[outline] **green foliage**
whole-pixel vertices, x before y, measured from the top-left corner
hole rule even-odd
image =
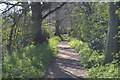
[[[2,27],[2,41],[3,45],[4,49],[3,47],[3,52],[6,53],[7,48],[8,50],[8,46],[10,43],[11,47],[11,50],[14,51],[29,45],[33,44],[33,38],[34,34],[33,36],[34,33],[30,30],[33,28],[30,27],[31,23],[30,21],[28,24],[28,20],[25,25],[23,18],[22,20],[22,16],[21,18],[20,21],[17,22],[17,25],[13,26],[12,25],[13,23],[12,20],[10,20],[12,23],[8,22],[7,21],[5,26],[4,24]],[[11,44],[10,41],[10,35],[11,37]],[[5,20],[3,19],[2,19],[3,21]]]
[[[115,13],[118,15],[118,16],[120,20],[120,1],[116,3],[118,8]]]
[[[56,54],[58,50],[57,44],[58,46],[58,44],[61,40],[60,37],[54,36],[56,37],[54,37],[50,39],[49,40],[49,45],[51,49],[51,50],[55,51]]]
[[[43,27],[45,31],[42,31],[44,32],[42,33],[46,32],[50,35],[48,36],[52,36],[53,38],[55,31],[55,21],[50,21],[50,22],[46,20],[45,19],[42,23],[42,29]],[[43,34],[43,35],[44,35],[45,34]]]
[[[43,74],[45,70],[47,65],[50,63],[57,51],[57,46],[60,40],[60,38],[58,37],[54,37],[50,39],[49,40],[49,44],[46,43],[34,45],[26,46],[26,47],[19,50],[20,51],[12,52],[12,54],[8,54],[7,52],[4,58],[4,61],[2,67],[3,72],[2,75],[3,73],[3,78],[38,78],[38,77],[40,78]]]
[[[81,56],[81,63],[84,67],[89,68],[96,66],[99,66],[97,65],[102,64],[102,62],[104,58],[103,54],[101,52],[101,54],[96,51],[93,51],[88,45],[88,44],[73,38],[72,38],[68,44],[73,48],[75,48]]]
[[[119,63],[115,60],[111,63],[104,65],[106,66],[101,65],[103,64],[104,56],[104,54],[103,53],[99,53],[99,51],[92,50],[88,45],[88,43],[83,42],[73,38],[71,38],[69,43],[68,43],[72,48],[76,49],[79,54],[80,54],[81,58],[80,57],[81,61],[81,63],[88,71],[90,79],[91,78],[109,78],[107,77],[114,78],[120,76],[119,74],[118,76],[118,67],[119,69],[118,65]]]
[[[106,30],[107,32],[108,12],[108,4],[102,3],[86,3],[86,5],[90,6],[88,7],[83,5],[79,7],[78,6],[73,9],[71,17],[71,26],[72,24],[71,29],[72,29],[71,36],[72,36],[85,42],[88,42],[90,47],[95,50],[100,50],[100,52],[104,52],[102,51],[105,47],[106,32],[105,34]],[[82,10],[80,9],[81,7],[82,9]]]
[[[89,69],[89,76],[92,78],[109,78],[107,77],[112,78],[120,78],[119,70],[119,66],[117,65],[120,64],[115,61],[117,60],[115,60],[111,63],[109,63],[103,66],[101,65],[97,67],[92,67],[94,68]]]
[[[60,36],[64,39],[69,39],[70,38],[68,34],[64,34]]]

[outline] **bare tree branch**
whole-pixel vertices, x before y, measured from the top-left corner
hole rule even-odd
[[[43,19],[47,18],[46,17],[54,12],[62,7],[67,3],[65,2],[64,2],[59,6],[55,8],[55,9],[50,11],[41,18]]]
[[[19,2],[13,5],[9,8],[3,12],[1,13],[3,14],[7,12],[18,4],[19,4]]]
[[[0,1],[0,4],[4,4],[3,3],[7,5],[16,5],[9,2],[4,2]],[[16,6],[23,6],[21,4],[17,4]],[[19,3],[21,2],[16,2]]]

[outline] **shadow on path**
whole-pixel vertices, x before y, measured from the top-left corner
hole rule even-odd
[[[79,54],[75,53],[75,50],[70,48],[70,46],[66,44],[67,40],[63,41],[58,45],[59,49],[57,56],[56,56],[54,61],[53,62],[49,67],[44,76],[44,78],[79,78],[77,77],[83,78],[87,76],[86,73],[86,72],[80,63],[80,58]]]

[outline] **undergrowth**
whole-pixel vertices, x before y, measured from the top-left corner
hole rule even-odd
[[[34,45],[26,46],[25,48],[21,49],[18,51],[12,52],[11,54],[5,53],[4,61],[2,67],[2,77],[5,78],[38,78],[42,77],[43,74],[47,66],[51,61],[56,54],[58,49],[57,48],[58,43],[60,42],[60,38],[58,37],[54,37],[50,39],[49,38],[49,42],[48,44],[46,43]]]
[[[112,62],[105,65],[102,65],[104,58],[104,53],[99,53],[99,51],[92,50],[88,45],[88,43],[80,41],[74,38],[70,38],[70,42],[68,43],[71,47],[72,48],[76,49],[76,51],[80,54],[81,58],[81,64],[87,69],[89,76],[87,77],[94,78],[118,78],[120,75],[119,73],[118,75],[119,69],[118,64],[120,64],[116,61],[118,60],[115,60]]]

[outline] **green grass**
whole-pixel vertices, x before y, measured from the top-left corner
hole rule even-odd
[[[34,45],[26,46],[25,48],[18,50],[20,51],[12,52],[12,54],[8,54],[6,53],[2,67],[2,73],[3,71],[2,76],[4,78],[38,78],[42,77],[42,76],[44,73],[46,69],[46,68],[56,54],[58,49],[57,46],[60,41],[60,38],[58,37],[54,37],[50,39],[49,38],[49,42],[48,44],[46,43]]]

